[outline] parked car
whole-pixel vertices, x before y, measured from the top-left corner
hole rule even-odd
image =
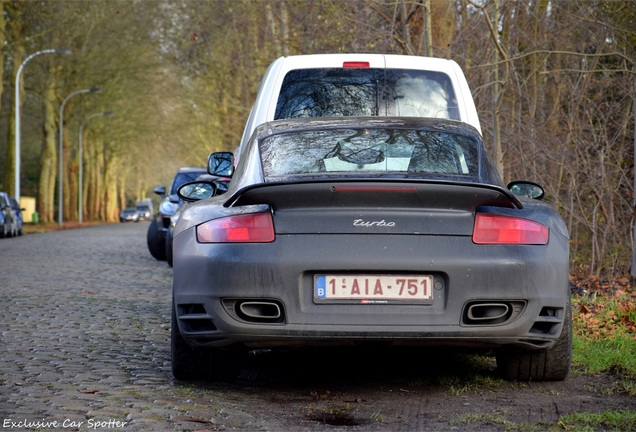
[[[17,235],[17,217],[13,208],[11,202],[10,198],[8,194],[4,192],[0,192],[0,238],[13,237],[11,236]]]
[[[266,123],[256,128],[234,172],[232,153],[211,154],[208,172],[233,177],[227,193],[215,197],[215,183],[202,181],[182,185],[179,195],[190,202],[175,226],[173,242],[172,371],[176,379],[223,378],[246,350],[291,346],[373,344],[382,347],[397,345],[445,345],[494,350],[500,375],[509,380],[564,380],[570,369],[572,336],[568,273],[569,243],[566,225],[555,209],[541,200],[545,190],[535,183],[519,181],[504,185],[485,149],[479,131],[463,122],[436,119],[363,117],[284,120]]]
[[[157,213],[149,226],[147,233],[147,243],[149,251],[154,258],[158,260],[166,260],[166,237],[170,224],[170,219],[173,214],[183,203],[179,198],[176,192],[179,187],[187,182],[193,181],[201,175],[207,173],[206,168],[190,167],[183,167],[178,170],[169,188],[167,194],[165,186],[160,186],[154,189],[154,192],[162,197]]]
[[[120,222],[138,222],[140,219],[140,215],[137,209],[135,208],[126,208],[120,211]]]
[[[11,205],[14,211],[16,218],[16,232],[19,237],[24,234],[23,224],[24,225],[22,213],[25,209],[20,207],[17,201],[14,197],[10,197]]]
[[[148,198],[148,201],[141,201],[137,202],[135,208],[139,214],[139,220],[147,221],[152,219],[153,215],[152,203]]]
[[[481,133],[480,122],[468,84],[462,70],[456,62],[448,59],[403,55],[365,54],[316,54],[281,57],[273,61],[263,76],[259,90],[245,127],[239,147],[234,156],[238,158],[256,127],[264,122],[281,119],[305,117],[347,116],[405,116],[443,118],[461,121],[473,126]]]

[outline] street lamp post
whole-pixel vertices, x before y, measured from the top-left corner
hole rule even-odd
[[[83,220],[83,204],[82,200],[83,188],[83,149],[82,145],[83,135],[83,129],[88,120],[95,117],[100,116],[108,116],[113,115],[113,111],[104,112],[96,113],[90,115],[84,120],[80,126],[79,133],[79,189],[78,193],[79,199],[78,206],[79,220],[80,225]]]
[[[63,223],[63,113],[66,102],[72,97],[78,94],[85,93],[90,93],[101,92],[101,88],[91,88],[87,89],[84,89],[73,92],[66,97],[61,105],[60,109],[59,130],[59,155],[58,196],[58,218],[60,227]]]
[[[47,49],[45,50],[37,51],[26,58],[20,65],[16,74],[15,83],[15,169],[14,194],[15,198],[19,203],[20,197],[20,86],[19,84],[22,71],[26,64],[33,58],[38,55],[48,53],[71,54],[71,49]]]

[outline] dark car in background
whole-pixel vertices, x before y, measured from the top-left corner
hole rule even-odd
[[[136,208],[124,208],[120,213],[120,222],[138,222],[140,219],[140,215]]]
[[[17,234],[17,217],[12,205],[10,197],[6,192],[0,192],[0,238],[11,237]]]
[[[23,220],[22,211],[26,209],[20,207],[17,201],[14,197],[10,197],[11,205],[14,211],[16,218],[16,231],[17,235],[21,236],[24,232],[23,225],[24,224]]]
[[[232,153],[211,154],[208,172],[233,177],[227,192],[217,197],[214,182],[200,181],[184,185],[179,191],[181,198],[191,201],[177,222],[173,239],[172,372],[177,379],[226,378],[237,372],[232,369],[249,350],[332,345],[371,347],[384,354],[396,346],[410,346],[415,356],[431,356],[428,346],[450,346],[495,353],[499,373],[506,379],[528,381],[563,380],[569,374],[572,352],[572,322],[568,271],[569,233],[557,210],[541,200],[545,189],[527,180],[504,184],[488,154],[477,129],[454,120],[414,118],[368,117],[328,118],[271,121],[256,128],[233,173]]]
[[[194,181],[201,175],[207,173],[207,169],[198,167],[182,167],[176,173],[168,190],[164,186],[160,186],[154,189],[154,192],[162,198],[158,210],[147,231],[147,243],[149,251],[154,258],[158,260],[166,260],[166,235],[170,226],[170,218],[183,203],[176,193],[179,187],[188,182]]]
[[[145,201],[141,201],[137,202],[135,208],[139,215],[139,220],[144,221],[148,221],[152,219],[153,215],[152,203],[149,198]]]

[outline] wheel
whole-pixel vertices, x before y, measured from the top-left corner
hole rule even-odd
[[[570,300],[568,299],[565,310],[565,317],[561,334],[555,345],[549,350],[541,352],[508,352],[502,350],[496,354],[497,368],[504,379],[514,381],[558,381],[563,380],[568,376],[572,358],[572,317]]]
[[[147,234],[147,240],[148,248],[151,254],[155,259],[160,260],[166,260],[165,252],[165,248],[164,241],[161,241],[162,233],[158,228],[156,218],[151,223],[148,229]]]
[[[2,227],[2,231],[0,231],[0,238],[4,238],[8,237],[9,231],[7,228],[7,227],[6,223],[3,223]]]
[[[169,230],[166,234],[165,245],[165,254],[167,263],[172,267],[173,265],[173,241],[172,234]]]
[[[178,380],[199,380],[222,381],[232,381],[237,377],[240,370],[240,361],[244,351],[228,351],[217,349],[193,348],[182,337],[178,327],[177,322],[175,306],[173,300],[171,326],[171,363],[173,376]]]

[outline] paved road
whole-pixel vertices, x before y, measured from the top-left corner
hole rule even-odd
[[[221,393],[202,386],[174,383],[170,371],[169,332],[172,272],[165,262],[157,262],[149,255],[145,242],[146,223],[129,223],[29,235],[0,241],[0,414],[0,430],[161,430],[222,429],[242,424],[247,425],[254,420],[234,410]]]
[[[278,385],[259,387],[258,371],[244,370],[236,383],[216,384],[177,382],[172,377],[170,369],[170,310],[172,271],[166,263],[154,260],[148,252],[145,239],[147,222],[97,226],[32,235],[0,240],[0,430],[140,430],[254,430],[289,431],[331,428],[322,417],[312,417],[316,404],[331,403],[332,395],[322,386],[311,385],[286,393],[280,390]],[[295,379],[293,375],[283,379],[283,385]],[[346,417],[334,421],[354,422]]]
[[[319,431],[343,430],[372,431],[452,430],[469,431],[503,431],[514,422],[555,427],[561,414],[612,409],[636,409],[636,399],[613,391],[621,377],[574,377],[560,383],[497,383],[489,367],[463,357],[439,356],[433,352],[417,356],[362,350],[331,352],[323,350],[294,353],[253,353],[244,363],[238,380],[224,384],[176,382],[170,373],[170,309],[172,270],[165,262],[155,261],[147,251],[145,240],[147,222],[97,226],[0,240],[0,430],[78,431],[95,430],[151,431],[172,430]],[[477,369],[477,381],[470,373]]]

